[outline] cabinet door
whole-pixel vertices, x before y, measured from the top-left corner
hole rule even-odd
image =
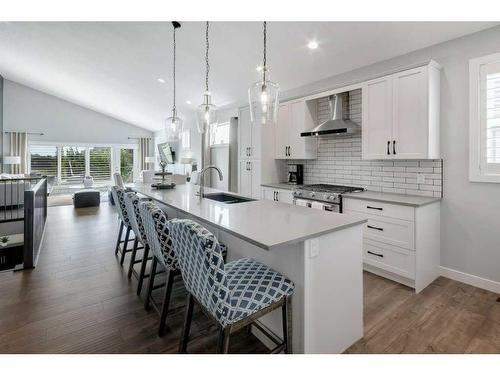
[[[391,141],[391,150],[393,158],[404,159],[423,159],[428,157],[428,130],[427,85],[427,71],[425,67],[413,69],[393,75],[393,138]]]
[[[258,160],[251,160],[253,161],[249,161],[249,166],[251,178],[250,187],[251,191],[249,196],[256,199],[261,199],[261,176],[260,161]]]
[[[238,141],[239,153],[240,158],[247,158],[249,157],[252,145],[252,125],[250,119],[250,112],[248,107],[247,107],[240,110],[239,113],[238,129],[239,139]]]
[[[248,160],[244,160],[239,162],[239,184],[238,189],[240,194],[244,196],[251,197],[251,193],[252,183],[251,173],[249,165],[250,162]]]
[[[308,103],[304,100],[300,100],[291,102],[290,109],[291,125],[289,131],[289,145],[288,154],[291,159],[312,159],[316,158],[317,146],[317,137],[301,137],[301,133],[312,128],[315,124],[315,118],[309,108]],[[316,107],[313,111],[316,112]]]
[[[277,190],[277,193],[278,201],[282,203],[293,204],[293,195],[291,190],[279,189],[281,190]]]
[[[261,157],[261,129],[263,125],[261,124],[257,122],[256,122],[251,125],[251,143],[249,151],[250,157],[260,159]],[[273,126],[271,125],[264,125],[265,126]]]
[[[284,159],[288,158],[287,153],[287,148],[289,145],[289,135],[291,130],[290,119],[290,105],[288,103],[279,105],[278,119],[275,125],[275,159]]]
[[[392,158],[392,144],[388,145],[392,140],[392,84],[391,77],[384,77],[366,83],[363,87],[362,111],[363,115],[362,140],[362,151],[364,159],[388,159]]]
[[[262,199],[267,200],[274,201],[275,199],[275,190],[271,188],[262,188]]]

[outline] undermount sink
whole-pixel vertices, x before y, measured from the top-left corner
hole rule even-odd
[[[254,199],[237,196],[225,193],[212,193],[208,194],[204,194],[203,197],[207,199],[209,199],[228,204],[242,203],[245,202],[254,201]]]

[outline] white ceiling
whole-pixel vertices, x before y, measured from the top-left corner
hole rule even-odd
[[[25,23],[3,22],[0,26],[0,72],[4,77],[150,130],[160,129],[171,108],[172,102],[171,70],[172,30],[170,22],[158,23],[151,22]],[[271,79],[279,83],[283,91],[461,36],[494,26],[494,23],[467,22],[412,23],[322,22],[280,22],[268,24],[268,61],[271,71]],[[228,107],[244,103],[248,86],[259,78],[255,68],[262,61],[262,24],[254,22],[212,22],[211,27],[211,90],[216,105]],[[185,22],[177,34],[177,106],[180,113],[186,115],[201,103],[204,86],[204,22]],[[313,39],[319,41],[319,49],[312,51],[306,49],[307,42]],[[157,77],[164,77],[167,83],[159,84]],[[193,101],[191,105],[186,104],[187,100]]]

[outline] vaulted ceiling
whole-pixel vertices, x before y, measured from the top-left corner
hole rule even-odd
[[[170,22],[62,22],[30,23],[4,22],[0,25],[0,74],[9,79],[150,130],[161,129],[164,118],[168,116],[172,105],[172,28]],[[268,61],[271,71],[271,79],[280,83],[283,91],[448,40],[491,27],[496,24],[473,22],[404,23],[322,22],[270,22],[268,26]],[[248,86],[259,78],[256,68],[262,61],[262,25],[258,22],[212,22],[211,27],[211,73],[210,84],[216,105],[227,107],[244,104]],[[177,35],[177,104],[181,115],[193,110],[201,102],[204,89],[204,22],[184,22]],[[307,43],[311,40],[317,40],[320,46],[315,50],[308,50]],[[165,83],[158,82],[158,78],[163,78]]]

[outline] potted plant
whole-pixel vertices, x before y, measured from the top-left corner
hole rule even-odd
[[[9,236],[3,236],[1,237],[0,238],[0,246],[4,247],[7,246],[9,240]]]

